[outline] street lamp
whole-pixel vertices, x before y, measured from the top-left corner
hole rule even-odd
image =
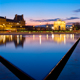
[[[48,28],[48,24],[46,27]]]
[[[54,27],[52,27],[52,30],[54,30]]]
[[[53,32],[54,28],[52,25],[52,28],[51,26]]]

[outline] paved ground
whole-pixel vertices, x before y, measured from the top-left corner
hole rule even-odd
[[[64,68],[59,76],[57,80],[80,80],[80,41],[72,54]]]
[[[20,80],[9,70],[0,62],[0,80]]]

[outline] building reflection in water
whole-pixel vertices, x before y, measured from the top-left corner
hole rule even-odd
[[[20,35],[20,40],[22,40],[22,35]]]
[[[25,38],[26,38],[27,42],[33,43],[37,43],[38,42],[41,46],[42,42],[43,42],[43,43],[48,41],[53,42],[60,43],[64,42],[62,43],[66,44],[66,41],[70,40],[68,41],[74,41],[74,34],[54,34],[50,35],[46,34],[48,35],[27,35],[27,37],[22,37],[24,36],[21,35],[0,35],[0,45],[4,45],[5,44],[6,46],[6,43],[13,42],[14,42],[16,48],[17,47],[22,46],[22,48],[25,40]]]
[[[12,40],[12,35],[10,35],[11,37],[11,42]]]
[[[71,40],[73,36],[72,35],[71,33],[70,36]]]
[[[19,35],[17,35],[17,44],[19,44]]]
[[[41,35],[39,35],[39,36],[40,46],[41,44]]]
[[[73,41],[74,39],[74,33],[73,35]]]
[[[13,36],[13,40],[16,47],[22,46],[22,48],[25,40],[25,37],[22,37],[22,35],[18,35],[14,37]]]
[[[52,34],[52,39],[54,39],[54,34]]]
[[[64,44],[66,44],[66,36],[64,34]]]
[[[16,47],[21,46],[23,47],[23,44],[25,40],[25,37],[22,37],[22,35],[0,35],[0,45],[4,45],[5,44],[6,46],[6,43],[14,42],[14,43]]]
[[[35,40],[35,35],[33,35],[33,40]]]
[[[5,34],[3,37],[3,43],[5,43]]]
[[[52,33],[52,38],[55,42],[59,43],[64,42],[65,44],[65,34],[54,34],[54,38],[53,39],[53,35]]]
[[[55,42],[60,43],[64,42],[65,45],[66,43],[66,39],[70,39],[68,38],[71,37],[69,38],[74,40],[74,34],[52,34],[52,38]]]
[[[48,34],[46,36],[48,41]]]

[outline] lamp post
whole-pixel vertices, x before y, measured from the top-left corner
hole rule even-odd
[[[52,25],[52,30],[53,32],[54,28]]]

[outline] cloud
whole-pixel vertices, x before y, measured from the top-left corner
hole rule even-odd
[[[35,22],[47,22],[54,21],[58,21],[56,20],[60,18],[56,18],[54,19],[48,19],[36,20],[30,19],[30,21]]]
[[[71,20],[76,19],[80,19],[79,17],[71,17],[69,18],[64,19],[67,20]]]
[[[69,22],[65,24],[70,25],[71,25],[76,22]]]
[[[54,19],[46,19],[38,20],[30,19],[31,22],[45,22],[56,21],[61,18],[56,18]],[[79,17],[69,17],[71,18],[61,19],[63,21],[67,20],[80,19]]]
[[[73,12],[80,12],[80,9],[76,9],[78,10],[74,10]]]

